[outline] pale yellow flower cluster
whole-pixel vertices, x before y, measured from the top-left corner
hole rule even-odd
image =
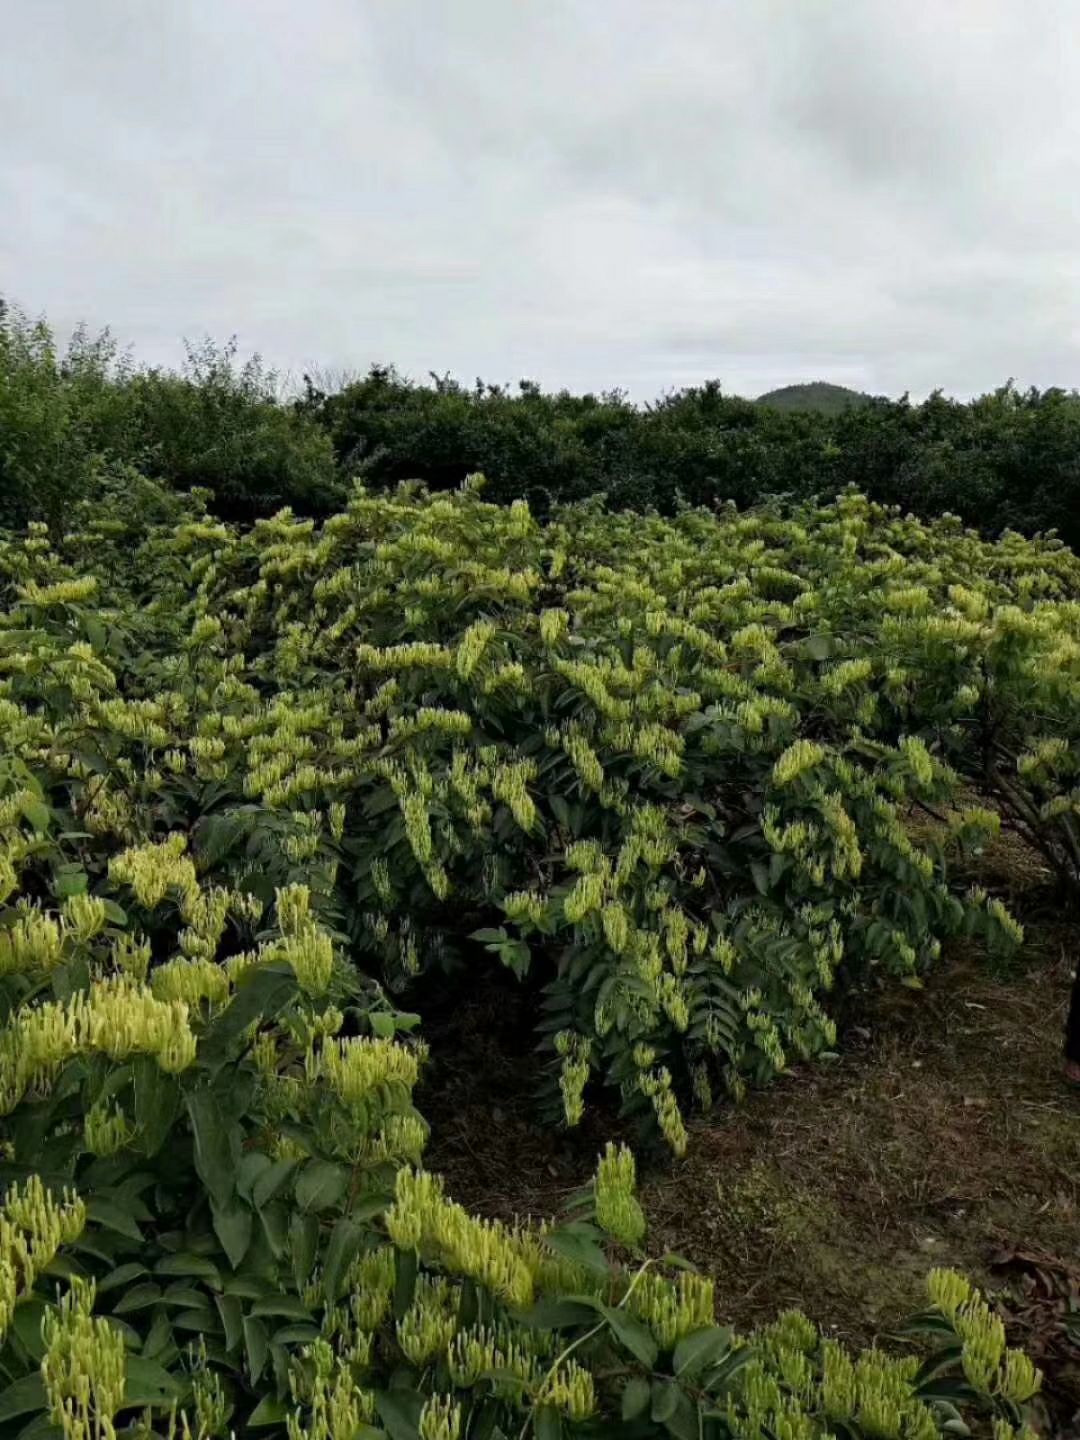
[[[95,1292],[93,1282],[74,1276],[58,1304],[45,1310],[41,1331],[46,1351],[40,1368],[52,1423],[62,1431],[65,1440],[116,1440],[113,1419],[124,1403],[126,1372],[124,1334],[119,1327],[92,1315]]]
[[[0,1113],[11,1113],[29,1088],[48,1084],[66,1061],[77,1054],[102,1053],[115,1060],[139,1053],[151,1054],[164,1071],[179,1072],[194,1062],[197,1042],[190,1025],[188,1006],[180,1000],[159,1001],[149,989],[123,976],[95,981],[89,990],[77,992],[67,1002],[51,1001],[21,1009],[0,1032]]]
[[[997,1395],[1016,1404],[1022,1404],[1036,1394],[1041,1384],[1041,1376],[1024,1352],[1007,1347],[1003,1323],[968,1280],[956,1271],[938,1268],[930,1272],[927,1283],[931,1302],[951,1324],[962,1343],[962,1365],[966,1378],[975,1389],[987,1395]]]
[[[596,1217],[601,1227],[616,1239],[629,1246],[637,1246],[644,1236],[646,1225],[644,1214],[636,1197],[636,1168],[633,1154],[626,1146],[616,1146],[609,1141],[599,1162],[594,1180]]]
[[[63,1245],[70,1245],[80,1236],[86,1222],[85,1204],[72,1192],[65,1189],[58,1198],[45,1188],[40,1178],[35,1175],[21,1185],[11,1185],[0,1200],[0,1339],[5,1335],[12,1322],[16,1305],[31,1294],[39,1278],[55,1258]]]
[[[533,1298],[533,1277],[517,1250],[511,1233],[497,1222],[477,1219],[457,1204],[446,1199],[441,1180],[424,1172],[403,1168],[398,1171],[394,1203],[385,1216],[388,1235],[399,1248],[429,1253],[455,1273],[476,1279],[502,1299],[515,1306],[526,1307]]]

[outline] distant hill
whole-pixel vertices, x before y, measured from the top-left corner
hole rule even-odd
[[[811,411],[827,414],[834,414],[853,406],[860,406],[868,403],[871,397],[865,393],[827,382],[812,382],[779,388],[759,396],[756,403],[779,409]]]

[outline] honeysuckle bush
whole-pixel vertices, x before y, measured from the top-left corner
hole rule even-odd
[[[711,1281],[638,1259],[615,1268],[600,1245],[605,1231],[633,1255],[644,1234],[630,1152],[609,1147],[575,1219],[559,1228],[502,1225],[469,1217],[417,1163],[426,1133],[409,1100],[424,1050],[391,1037],[405,1016],[369,1010],[373,1035],[341,1035],[348,1013],[333,1002],[344,987],[332,939],[314,922],[302,887],[279,891],[268,933],[220,967],[207,966],[230,915],[242,925],[260,923],[250,897],[200,888],[182,845],[168,841],[121,852],[111,869],[118,891],[138,907],[174,912],[176,955],[157,962],[118,920],[118,902],[77,893],[55,912],[26,907],[3,967],[9,1006],[3,1057],[6,1171],[28,1177],[9,1184],[0,1211],[0,1360],[12,1381],[0,1396],[0,1425],[10,1434],[222,1436],[259,1430],[329,1440],[366,1434],[432,1437],[575,1429],[591,1434],[612,1413],[630,1433],[807,1434],[936,1435],[955,1428],[959,1402],[999,1417],[999,1435],[1012,1435],[1040,1381],[1029,1361],[1005,1346],[1001,1324],[959,1276],[932,1277],[929,1323],[944,1340],[925,1364],[872,1352],[854,1359],[795,1312],[746,1339],[714,1324]]]
[[[1000,1440],[1023,1432],[1039,1378],[960,1276],[931,1277],[930,1355],[850,1354],[794,1313],[750,1337],[716,1325],[711,1282],[672,1257],[648,1257],[631,1152],[612,1147],[560,1223],[506,1225],[469,1215],[422,1166],[427,1127],[412,1100],[426,1054],[410,999],[418,987],[501,963],[544,987],[539,1023],[553,1108],[570,1125],[602,1082],[680,1151],[685,1109],[833,1044],[829,987],[882,974],[912,983],[957,928],[1012,944],[1018,927],[998,901],[951,884],[947,848],[982,843],[996,816],[956,806],[979,704],[993,704],[1021,794],[1052,784],[1035,684],[1065,685],[1074,563],[1051,544],[986,547],[946,525],[930,531],[851,496],[817,511],[628,520],[584,506],[540,527],[522,506],[499,510],[470,489],[453,497],[364,494],[320,529],[285,514],[243,532],[206,517],[197,496],[147,530],[107,503],[81,514],[61,546],[41,528],[0,542],[0,939],[0,1435],[272,1435],[436,1440],[625,1431],[628,1436],[928,1436],[993,1422]],[[970,593],[985,602],[957,688],[984,683],[969,712],[941,677],[922,683],[916,667]],[[948,813],[940,853],[914,844],[904,819],[919,804]],[[999,676],[988,668],[999,623],[1017,637]],[[1069,815],[1038,817],[1052,837]],[[1055,737],[1073,744],[1065,706]]]
[[[0,647],[8,806],[33,820],[0,854],[0,869],[36,893],[46,880],[95,892],[119,846],[182,832],[200,875],[269,904],[279,886],[307,885],[314,914],[340,936],[354,961],[391,995],[500,963],[542,988],[537,1027],[547,1064],[543,1103],[571,1126],[600,1086],[681,1152],[687,1097],[702,1105],[835,1045],[832,987],[889,975],[914,986],[951,933],[979,934],[991,947],[1016,944],[1022,932],[998,899],[951,882],[951,856],[986,843],[1005,809],[1065,874],[1077,849],[1073,704],[1079,562],[1054,541],[985,543],[948,519],[930,527],[848,493],[829,506],[725,515],[614,516],[585,504],[540,525],[523,505],[485,505],[475,484],[454,495],[355,493],[347,509],[320,526],[284,513],[243,530],[209,518],[192,496],[186,516],[134,536],[122,508],[90,508],[57,549],[39,527],[0,546],[6,601]],[[948,817],[933,847],[913,841],[906,817],[918,806]],[[995,808],[957,802],[973,781],[987,789]]]
[[[411,1099],[426,1054],[414,1022],[357,972],[338,937],[316,919],[306,885],[279,886],[268,914],[254,892],[201,883],[182,832],[116,851],[95,893],[67,884],[69,895],[16,899],[0,937],[0,1135],[0,1375],[0,1435],[73,1439],[281,1434],[292,1440],[458,1440],[459,1436],[601,1434],[739,1437],[850,1435],[918,1438],[967,1432],[964,1417],[993,1420],[998,1440],[1031,1433],[1026,1418],[1041,1378],[1023,1353],[1007,1348],[1002,1324],[962,1276],[935,1271],[917,1328],[934,1337],[926,1355],[850,1354],[796,1311],[745,1337],[715,1323],[713,1282],[673,1257],[647,1258],[632,1153],[611,1144],[561,1224],[506,1224],[469,1215],[421,1165],[428,1130]],[[7,817],[7,842],[18,844],[37,816]]]

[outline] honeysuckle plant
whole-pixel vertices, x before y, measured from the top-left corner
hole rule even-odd
[[[489,507],[473,487],[456,496],[356,494],[321,528],[285,513],[241,531],[201,514],[196,496],[182,517],[132,535],[129,518],[87,513],[58,545],[41,528],[0,541],[0,1437],[269,1436],[395,1440],[668,1433],[676,1439],[960,1434],[967,1414],[1021,1435],[1039,1379],[959,1276],[932,1281],[931,1358],[846,1353],[797,1314],[746,1337],[717,1324],[710,1279],[648,1250],[631,1152],[608,1146],[592,1183],[557,1222],[508,1225],[469,1214],[422,1165],[428,1127],[412,1100],[426,1057],[414,982],[497,963],[539,982],[550,1113],[574,1125],[600,1082],[680,1152],[687,1110],[834,1045],[830,990],[885,975],[914,984],[948,935],[962,928],[1005,946],[1021,934],[1000,900],[953,885],[948,855],[993,833],[997,813],[957,802],[976,732],[949,710],[973,671],[919,676],[927,647],[973,623],[1009,631],[1009,662],[979,629],[984,686],[1020,745],[1015,784],[1035,799],[1072,764],[1067,709],[1022,717],[1019,692],[1051,644],[1048,696],[1067,683],[1074,563],[1051,544],[983,545],[950,525],[927,529],[854,498],[792,515],[613,517],[587,505],[538,525],[525,506]],[[914,842],[905,820],[919,806],[945,817],[933,848]],[[1070,791],[1038,823],[1068,836]]]
[[[297,883],[278,889],[268,915],[251,893],[202,884],[181,834],[118,851],[96,896],[82,890],[52,904],[23,897],[11,908],[0,970],[0,1130],[4,1137],[0,1243],[0,1433],[88,1440],[111,1436],[269,1434],[347,1440],[595,1430],[602,1422],[636,1435],[658,1426],[675,1437],[831,1432],[847,1423],[855,1434],[939,1435],[958,1417],[957,1401],[1015,1421],[1039,1387],[1033,1366],[1006,1347],[1000,1323],[960,1276],[933,1277],[931,1317],[949,1336],[931,1368],[873,1353],[854,1359],[795,1314],[758,1335],[740,1337],[716,1324],[712,1281],[670,1258],[647,1258],[632,1153],[611,1144],[562,1224],[505,1224],[470,1215],[421,1164],[428,1130],[411,1101],[426,1050],[412,1034],[416,1017],[391,1010],[377,989],[365,990],[336,939],[313,915],[311,891]]]
[[[1043,720],[1020,697],[1041,664],[1049,694],[1064,694],[1077,563],[1056,544],[1008,539],[993,548],[947,521],[931,528],[853,497],[795,514],[611,516],[584,505],[541,526],[523,505],[485,506],[474,484],[455,496],[355,494],[347,509],[320,527],[283,513],[244,532],[199,514],[148,534],[121,584],[95,568],[93,557],[112,522],[93,515],[55,551],[42,529],[0,547],[9,608],[0,631],[0,700],[10,727],[8,808],[40,803],[57,822],[38,844],[75,884],[102,871],[116,846],[181,830],[204,872],[268,905],[281,885],[307,884],[315,910],[381,984],[400,992],[422,973],[478,965],[484,953],[546,988],[539,1029],[549,1060],[544,1096],[550,1114],[576,1124],[595,1085],[606,1084],[677,1152],[685,1146],[684,1102],[742,1089],[836,1043],[829,992],[880,973],[914,985],[952,932],[979,932],[991,946],[1016,944],[1022,933],[997,898],[949,884],[949,852],[982,845],[1000,823],[996,808],[957,805],[960,784],[980,772],[993,792],[1004,761],[975,754],[978,727],[953,713],[993,696],[996,744],[1018,750],[1008,791],[1024,797],[1029,832],[1065,855],[1073,830],[1068,723],[1061,703],[1048,740],[1018,734]],[[914,806],[950,814],[933,848],[913,842],[905,819]]]

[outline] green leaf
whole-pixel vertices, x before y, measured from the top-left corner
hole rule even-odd
[[[225,1062],[236,1043],[255,1022],[273,1020],[296,993],[297,983],[292,967],[279,961],[256,966],[244,975],[231,1002],[206,1029],[199,1044],[199,1060],[213,1068],[219,1067]]]
[[[282,1345],[274,1343],[271,1339],[270,1348],[270,1354],[275,1386],[278,1394],[288,1394],[291,1368],[291,1359],[289,1351]]]
[[[172,1307],[189,1308],[209,1308],[210,1300],[207,1293],[178,1281],[169,1285],[162,1298],[163,1303]]]
[[[255,1428],[278,1424],[283,1424],[290,1412],[284,1402],[274,1396],[267,1395],[263,1397],[248,1417],[247,1425]]]
[[[700,1440],[701,1430],[699,1408],[679,1385],[669,1386],[675,1393],[675,1407],[663,1422],[670,1435],[676,1440]]]
[[[31,1359],[36,1363],[40,1362],[45,1352],[45,1347],[41,1332],[42,1321],[47,1307],[45,1301],[36,1297],[31,1297],[17,1304],[12,1322],[12,1328]]]
[[[188,1252],[182,1252],[177,1254],[164,1256],[154,1267],[154,1274],[161,1276],[194,1276],[207,1279],[218,1290],[221,1286],[221,1277],[218,1268],[210,1261],[203,1256],[195,1255]]]
[[[140,1242],[143,1242],[143,1234],[129,1213],[112,1201],[95,1197],[88,1202],[86,1207],[88,1217],[107,1228]]]
[[[942,1434],[958,1436],[958,1440],[968,1440],[972,1433],[971,1428],[958,1416],[946,1420],[941,1424]],[[938,1409],[943,1402],[939,1402]]]
[[[391,1440],[417,1440],[420,1416],[424,1403],[424,1397],[419,1392],[410,1389],[376,1390],[375,1397],[376,1407]]]
[[[247,1252],[251,1241],[253,1224],[253,1215],[249,1207],[236,1197],[226,1207],[211,1206],[214,1229],[233,1268],[238,1268]]]
[[[343,1216],[335,1225],[330,1237],[323,1262],[322,1277],[323,1290],[327,1303],[333,1305],[339,1298],[346,1273],[359,1254],[363,1243],[366,1227],[352,1216]]]
[[[564,1226],[553,1230],[543,1237],[545,1245],[568,1259],[599,1275],[607,1275],[610,1268],[606,1257],[600,1246],[588,1236]]]
[[[287,1225],[287,1213],[284,1205],[280,1203],[272,1203],[263,1207],[258,1213],[267,1242],[275,1259],[281,1259],[286,1252],[288,1232]]]
[[[978,1400],[978,1393],[970,1383],[961,1377],[951,1378],[943,1377],[919,1387],[918,1394],[920,1399],[929,1402],[935,1402],[943,1400],[968,1405]]]
[[[208,1089],[201,1089],[189,1093],[186,1097],[195,1143],[195,1163],[198,1173],[217,1207],[227,1207],[234,1193],[236,1172],[239,1154],[234,1152],[233,1138],[214,1095]]]
[[[232,1352],[241,1343],[243,1332],[242,1325],[243,1313],[239,1298],[234,1295],[217,1295],[215,1299],[224,1328],[226,1350]]]
[[[375,1036],[386,1039],[393,1038],[396,1032],[394,1017],[386,1012],[368,1012],[368,1021]]]
[[[18,802],[19,808],[23,816],[31,825],[35,831],[44,832],[48,830],[52,813],[49,807],[40,800],[27,792],[20,796]]]
[[[785,872],[790,868],[793,862],[788,854],[774,853],[771,857],[768,870],[770,888],[775,889]]]
[[[703,1378],[702,1385],[711,1395],[716,1396],[723,1393],[736,1373],[756,1357],[752,1346],[744,1345],[734,1350],[730,1351],[718,1365],[708,1371]]]
[[[537,1409],[534,1423],[537,1440],[561,1440],[563,1432],[563,1419],[561,1414],[555,1406],[548,1404],[543,1404]]]
[[[595,1322],[598,1301],[560,1298],[544,1296],[537,1301],[529,1309],[515,1313],[515,1319],[530,1328],[551,1329],[575,1328]]]
[[[957,1341],[936,1349],[924,1360],[913,1382],[916,1393],[921,1393],[921,1387],[958,1366],[962,1360],[963,1342]]]
[[[108,1316],[108,1322],[111,1328],[121,1334],[127,1351],[131,1353],[137,1353],[141,1351],[143,1343],[143,1336],[140,1330],[133,1324],[115,1315]]]
[[[172,1322],[173,1326],[178,1329],[203,1334],[220,1333],[220,1327],[216,1314],[208,1308],[183,1310],[174,1316]]]
[[[477,940],[487,945],[500,945],[509,938],[507,932],[503,927],[496,928],[481,928],[471,933],[469,938]]]
[[[679,1389],[677,1385],[671,1382],[658,1380],[653,1382],[652,1389],[652,1397],[651,1418],[655,1423],[665,1424],[674,1414],[678,1405]]]
[[[41,1273],[47,1277],[69,1280],[74,1276],[85,1277],[86,1272],[83,1266],[73,1257],[58,1254],[46,1265]]]
[[[285,1294],[280,1294],[255,1301],[249,1313],[253,1317],[282,1317],[310,1322],[313,1318],[310,1311],[298,1297]]]
[[[956,1332],[951,1322],[938,1312],[928,1310],[913,1316],[900,1327],[897,1333],[904,1337],[922,1334],[942,1336],[955,1341]]]
[[[142,1346],[142,1354],[144,1358],[152,1359],[166,1352],[174,1344],[171,1324],[165,1311],[161,1310],[156,1313]]]
[[[569,805],[563,796],[558,794],[549,795],[550,807],[560,826],[565,830],[573,831],[574,828],[571,823],[571,814]]]
[[[108,643],[108,633],[105,626],[93,612],[88,610],[82,613],[79,617],[88,640],[94,650],[100,652],[106,650]]]
[[[270,1169],[273,1163],[266,1154],[258,1150],[244,1152],[241,1157],[237,1170],[237,1191],[245,1199],[253,1202],[253,1194],[254,1186],[258,1179]]]
[[[115,1314],[125,1314],[144,1309],[159,1302],[162,1297],[161,1287],[152,1283],[145,1283],[134,1287],[121,1297],[113,1308]]]
[[[349,1172],[342,1166],[323,1160],[314,1160],[307,1163],[298,1177],[295,1192],[297,1202],[303,1210],[316,1211],[330,1208],[338,1204],[345,1195],[349,1181]]]
[[[683,1338],[676,1347],[672,1359],[673,1372],[678,1377],[685,1377],[692,1380],[706,1368],[719,1362],[731,1347],[731,1334],[729,1330],[714,1326],[694,1331]]]
[[[622,1393],[621,1411],[623,1422],[630,1422],[637,1419],[644,1414],[650,1403],[651,1397],[651,1387],[649,1382],[641,1377],[634,1377],[627,1384]]]
[[[383,1214],[392,1204],[394,1200],[393,1191],[389,1190],[369,1194],[361,1201],[350,1207],[349,1218],[357,1221],[370,1220]]]
[[[418,1271],[418,1258],[416,1252],[412,1250],[407,1251],[397,1250],[395,1256],[395,1282],[392,1305],[395,1318],[400,1320],[411,1306],[415,1290]]]
[[[294,1279],[298,1290],[302,1289],[310,1274],[314,1265],[317,1251],[320,1230],[319,1223],[315,1215],[296,1212],[291,1216],[289,1227],[289,1243]]]
[[[125,1405],[140,1406],[171,1403],[183,1393],[181,1387],[159,1363],[144,1356],[128,1355],[126,1359],[126,1372],[124,1394]]]
[[[518,939],[509,940],[498,947],[498,952],[501,962],[509,968],[518,979],[524,979],[529,970],[531,961],[531,951],[527,943]]]
[[[109,1267],[114,1261],[115,1255],[107,1240],[100,1237],[100,1232],[85,1231],[78,1239],[72,1242],[72,1249],[82,1255],[89,1255]]]
[[[646,1325],[623,1309],[602,1305],[599,1310],[622,1345],[644,1365],[651,1370],[656,1361],[658,1349],[655,1339]]]
[[[58,899],[66,899],[79,894],[86,894],[88,887],[88,875],[81,865],[70,863],[57,866],[54,875],[53,888]]]
[[[289,1344],[303,1343],[307,1344],[320,1337],[320,1329],[313,1323],[306,1324],[298,1322],[281,1328],[275,1331],[270,1344],[282,1346]]]
[[[246,1315],[243,1320],[243,1328],[249,1380],[253,1384],[261,1377],[269,1351],[269,1342],[266,1328],[260,1319]]]
[[[0,1393],[0,1422],[46,1408],[47,1402],[42,1376],[35,1373],[14,1382]]]
[[[255,1208],[261,1210],[280,1190],[296,1169],[298,1162],[291,1159],[284,1159],[273,1162],[268,1170],[261,1173],[255,1181],[252,1190],[252,1200]]]
[[[666,1267],[671,1267],[695,1274],[699,1272],[699,1267],[684,1257],[674,1252],[665,1252],[660,1258],[660,1263]]]
[[[130,1262],[114,1270],[97,1282],[96,1287],[98,1295],[107,1293],[113,1289],[128,1285],[133,1280],[149,1274],[147,1267],[137,1262]]]
[[[214,1074],[211,1088],[227,1124],[242,1123],[247,1117],[258,1081],[252,1066],[236,1066],[218,1071]],[[238,1177],[243,1156],[242,1145],[237,1144],[236,1168]]]
[[[271,1293],[276,1293],[277,1288],[266,1280],[251,1274],[225,1276],[222,1287],[223,1293],[241,1299],[260,1299]]]
[[[180,1090],[175,1077],[164,1072],[152,1056],[143,1055],[134,1057],[133,1066],[136,1122],[146,1155],[155,1155],[164,1143],[178,1115],[181,1097]]]
[[[38,1414],[19,1429],[16,1440],[62,1440],[63,1431],[52,1424],[49,1412],[44,1412]]]

